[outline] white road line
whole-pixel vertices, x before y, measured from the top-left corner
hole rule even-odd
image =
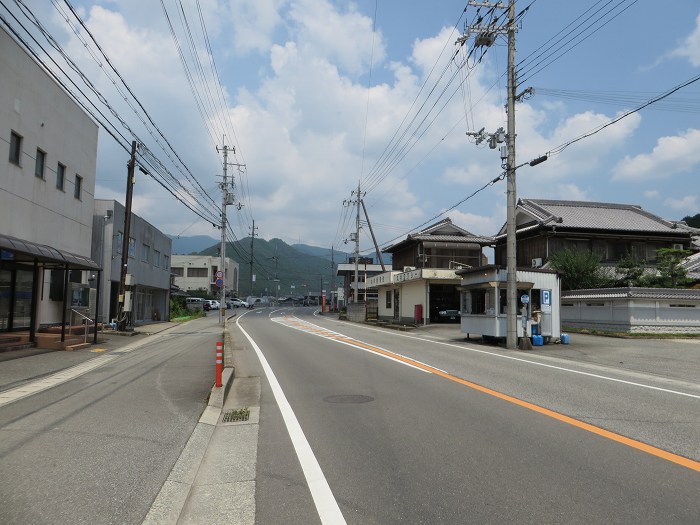
[[[290,405],[270,366],[258,345],[236,320],[236,323],[253,347],[260,361],[281,412],[294,447],[302,467],[304,474],[321,521],[325,525],[341,525],[346,523],[341,511],[316,458]]]
[[[390,353],[399,357],[402,357],[421,364],[426,364],[411,358],[407,357],[392,351],[382,348],[372,344],[363,342],[337,332],[331,331],[317,325],[303,321],[295,317],[293,318],[308,326],[318,328],[326,333],[318,333],[310,331],[298,326],[279,320],[279,318],[272,318],[271,320],[284,326],[312,335],[320,337],[352,347],[395,362],[419,371],[425,373],[430,373],[429,371],[421,368],[392,356],[384,354],[362,346],[359,343]],[[330,337],[330,335],[340,336],[349,340],[341,340],[334,337]],[[434,367],[431,367],[441,371],[443,371]],[[359,344],[354,344],[355,341]]]
[[[376,332],[385,333],[410,339],[451,347],[504,359],[522,362],[529,364],[571,373],[629,385],[697,399],[700,399],[700,395],[683,392],[631,381],[616,378],[612,377],[573,369],[539,362],[517,357],[497,353],[456,344],[404,334],[391,332],[384,330],[357,325],[357,327]]]
[[[4,391],[0,393],[0,407],[45,390],[69,381],[101,366],[102,366],[117,356],[106,355],[94,358],[73,367],[58,372],[46,377],[18,387]]]

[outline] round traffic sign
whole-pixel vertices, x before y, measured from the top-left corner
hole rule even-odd
[[[224,276],[224,275],[223,271],[220,270],[216,272],[216,278],[219,279],[223,278]]]
[[[521,303],[525,305],[529,303],[530,299],[529,295],[525,294],[523,294],[520,298]]]
[[[218,278],[215,283],[218,287],[222,287],[224,283],[223,279],[219,278]]]

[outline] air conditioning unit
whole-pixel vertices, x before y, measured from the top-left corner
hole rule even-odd
[[[533,258],[531,262],[533,264],[531,264],[533,268],[538,268],[542,266],[543,262],[542,263],[542,258]]]
[[[403,268],[403,272],[406,272],[416,270],[416,267],[410,266],[404,266]]]
[[[676,244],[673,244],[673,249],[676,250],[683,250],[683,244],[678,243],[674,243]]]

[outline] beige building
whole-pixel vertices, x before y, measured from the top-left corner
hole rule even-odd
[[[216,283],[217,279],[217,273],[220,268],[220,257],[193,255],[173,255],[171,262],[171,271],[174,276],[174,282],[180,289],[189,293],[199,290],[206,290],[209,294],[218,297],[220,289]],[[226,267],[224,271],[224,284],[227,297],[238,293],[239,265],[234,259],[226,258]]]

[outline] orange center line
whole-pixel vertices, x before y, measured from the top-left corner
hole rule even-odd
[[[483,393],[538,413],[630,447],[690,469],[700,473],[700,462],[678,455],[639,441],[573,418],[560,413],[489,388],[458,377],[428,365],[400,355],[338,334],[331,337],[335,340],[349,344],[405,363]],[[331,338],[328,334],[300,323],[299,325],[309,331]]]

